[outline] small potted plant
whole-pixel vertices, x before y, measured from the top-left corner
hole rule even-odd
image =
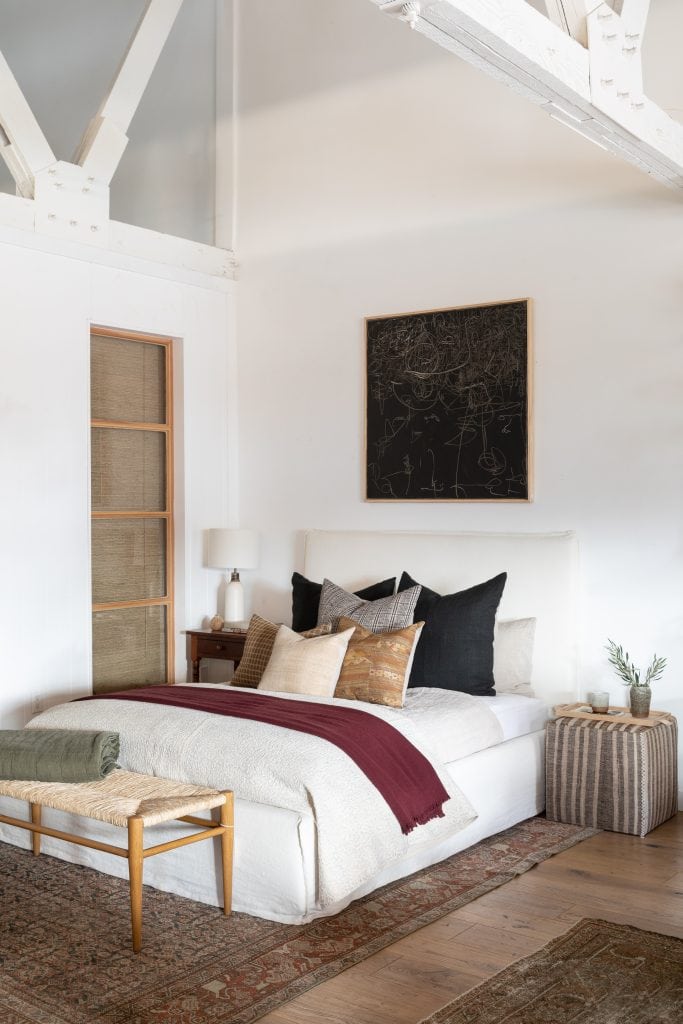
[[[640,672],[630,659],[628,652],[624,652],[623,647],[609,639],[606,647],[609,662],[615,669],[617,674],[630,689],[630,707],[632,716],[636,718],[648,718],[651,700],[651,689],[650,684],[662,676],[666,663],[666,659],[654,655],[651,663],[647,669],[643,680]]]

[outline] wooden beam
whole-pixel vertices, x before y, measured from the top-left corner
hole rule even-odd
[[[24,95],[2,53],[0,53],[0,151],[15,181],[19,195],[29,198],[33,198],[35,174],[57,162],[56,158],[36,120]]]
[[[588,46],[587,35],[586,18],[591,8],[595,6],[594,0],[545,0],[548,17],[552,22],[584,46]]]
[[[147,6],[135,31],[108,94],[85,133],[73,160],[82,167],[87,175],[109,185],[128,142],[127,131],[181,6],[183,0],[148,0]]]
[[[648,0],[622,0],[622,15],[610,4],[591,0],[592,8],[586,18],[588,49],[524,0],[422,0],[413,6],[412,27],[441,46],[469,61],[544,107],[551,116],[669,186],[683,188],[683,126],[642,94],[641,38],[647,16]],[[402,17],[404,5],[398,0],[370,0],[385,12]]]
[[[641,37],[644,33],[647,19],[649,14],[650,0],[616,0],[612,5],[620,16],[627,29],[631,38]]]

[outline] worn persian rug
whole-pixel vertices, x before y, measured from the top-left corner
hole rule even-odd
[[[566,933],[550,942],[539,951],[517,962],[463,995],[424,1020],[422,1024],[567,1024],[678,1024],[683,1020],[683,939],[672,937],[602,920],[583,919]]]
[[[130,947],[128,882],[42,855],[36,859],[27,851],[0,843],[0,1024],[249,1024],[281,1004],[332,977],[397,940],[508,881],[554,855],[595,834],[595,830],[533,818],[433,866],[360,899],[338,915],[301,926],[281,925],[238,913],[225,917],[221,910],[145,887],[143,906],[143,950],[135,956]]]

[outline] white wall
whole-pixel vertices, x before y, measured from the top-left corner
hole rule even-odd
[[[655,651],[670,658],[664,680],[657,685],[655,705],[683,715],[683,573],[681,451],[683,439],[683,282],[681,268],[683,200],[551,120],[530,104],[377,11],[367,0],[294,0],[286,5],[250,0],[240,3],[240,104],[238,187],[240,274],[238,309],[242,524],[260,528],[265,538],[263,567],[254,575],[253,603],[262,613],[287,620],[290,574],[300,556],[297,537],[302,528],[529,531],[576,530],[582,555],[580,690],[605,685],[622,698],[602,649],[608,635],[623,643],[641,664]],[[367,504],[362,500],[364,316],[532,296],[535,340],[535,500],[528,506],[465,504]],[[664,0],[654,10],[647,52],[654,99],[683,109],[683,70],[671,43],[683,33],[683,5]]]
[[[178,339],[175,349],[176,405],[176,569],[178,578],[175,632],[178,680],[185,679],[185,639],[180,630],[201,624],[205,616],[215,612],[218,575],[202,568],[203,529],[228,522],[230,513],[231,463],[234,376],[228,373],[234,351],[232,282],[91,253],[87,247],[60,245],[0,228],[0,279],[2,283],[2,361],[0,371],[0,628],[0,728],[20,727],[30,716],[32,698],[39,696],[45,705],[90,691],[89,470],[89,329],[91,323],[170,336]]]

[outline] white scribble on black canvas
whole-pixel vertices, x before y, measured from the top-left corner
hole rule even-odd
[[[528,301],[520,301],[367,319],[367,499],[380,500],[528,500]]]

